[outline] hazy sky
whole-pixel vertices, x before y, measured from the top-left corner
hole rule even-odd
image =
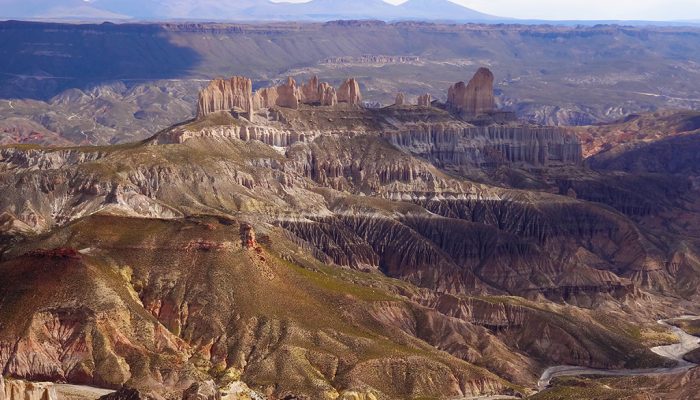
[[[587,19],[602,20],[606,19],[625,20],[700,20],[700,0],[450,0],[452,1],[485,13],[506,17],[529,19]],[[384,0],[390,3],[398,4],[406,0]],[[304,2],[309,0],[283,0],[289,2]]]

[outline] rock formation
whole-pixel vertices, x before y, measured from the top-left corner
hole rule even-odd
[[[182,400],[220,400],[221,398],[219,391],[217,386],[213,380],[210,380],[202,382],[196,382],[191,385],[183,394]]]
[[[306,104],[313,104],[321,102],[321,85],[317,76],[313,75],[307,83],[301,86],[301,92],[302,96],[301,101]]]
[[[403,106],[405,102],[405,95],[401,92],[397,94],[394,105],[397,106]]]
[[[355,78],[350,78],[343,82],[340,87],[337,93],[338,101],[340,103],[347,103],[353,105],[361,105],[362,97],[359,84]]]
[[[289,77],[286,83],[277,87],[277,97],[276,106],[283,107],[293,109],[298,109],[301,98],[301,95],[294,79]]]
[[[240,229],[241,243],[243,248],[250,249],[257,247],[255,231],[251,224],[243,223],[240,225]]]
[[[480,68],[469,82],[470,83],[459,82],[449,88],[447,104],[448,108],[452,111],[465,116],[477,116],[495,111],[495,102],[493,90],[494,76],[492,72],[486,68]]]
[[[324,82],[319,85],[319,94],[320,96],[319,101],[321,106],[334,106],[338,104],[338,100],[335,88],[329,84]]]
[[[432,97],[430,94],[426,93],[426,94],[419,96],[417,101],[417,105],[419,106],[428,107],[432,105]]]
[[[202,117],[217,111],[239,109],[246,111],[250,111],[252,94],[252,81],[246,77],[235,76],[227,80],[225,79],[215,79],[204,89],[199,94],[198,108],[197,117]]]
[[[58,399],[54,385],[51,383],[41,383],[24,381],[24,380],[9,379],[5,381],[0,374],[0,400],[56,400]]]

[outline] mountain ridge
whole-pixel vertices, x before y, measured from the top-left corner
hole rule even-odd
[[[277,3],[266,0],[231,1],[219,2],[208,0],[195,2],[173,1],[166,3],[153,0],[139,1],[92,0],[88,1],[64,0],[56,2],[48,2],[44,0],[35,0],[28,2],[9,0],[2,13],[4,18],[29,19],[37,18],[48,19],[84,18],[90,20],[160,20],[178,19],[224,21],[328,21],[338,19],[375,19],[387,21],[408,20],[425,20],[467,22],[505,20],[505,18],[488,15],[446,0],[410,0],[397,6],[381,0],[363,0],[361,4],[335,0],[314,0],[303,3]]]

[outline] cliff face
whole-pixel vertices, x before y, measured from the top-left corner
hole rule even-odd
[[[312,107],[304,107],[293,113],[280,113],[274,122],[262,124],[237,124],[233,126],[214,126],[196,130],[185,126],[160,135],[158,141],[182,142],[197,137],[225,137],[246,140],[259,140],[267,144],[277,146],[290,146],[297,142],[310,142],[324,134],[343,136],[370,135],[382,137],[396,147],[429,160],[439,167],[464,167],[493,168],[503,165],[531,166],[576,165],[582,161],[581,147],[576,137],[566,130],[555,127],[543,127],[514,122],[484,126],[477,126],[455,119],[439,109],[421,110],[414,107],[396,113],[390,109],[376,110],[355,110],[348,127],[340,127],[326,121],[342,120],[348,114],[348,110],[329,110],[319,113]]]
[[[214,112],[224,110],[230,110],[237,108],[246,111],[251,111],[252,95],[252,81],[244,77],[233,77],[227,80],[223,79],[215,79],[204,89],[200,92],[197,113],[198,117],[203,117]]]
[[[575,136],[559,128],[522,125],[518,126],[499,126],[475,127],[452,123],[444,124],[435,124],[419,123],[405,126],[396,131],[385,131],[383,135],[394,145],[431,160],[440,166],[454,165],[458,166],[462,165],[486,168],[506,164],[523,164],[541,166],[553,164],[576,164],[582,161],[581,148]]]

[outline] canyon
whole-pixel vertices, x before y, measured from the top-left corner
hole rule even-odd
[[[497,106],[497,74],[484,67],[437,92],[401,98],[391,91],[392,106],[366,107],[367,85],[361,78],[342,78],[333,85],[313,76],[300,85],[292,76],[270,85],[241,76],[211,80],[191,101],[197,111],[142,140],[112,145],[51,147],[26,144],[0,145],[0,353],[3,374],[17,381],[53,381],[115,390],[108,398],[201,399],[236,393],[255,399],[357,399],[460,398],[485,395],[537,397],[559,389],[559,381],[538,394],[541,372],[557,364],[597,369],[672,369],[675,363],[649,349],[674,343],[676,337],[656,319],[698,313],[700,273],[700,210],[694,113],[665,113],[653,129],[675,134],[646,134],[634,120],[577,129],[532,124]],[[680,137],[690,145],[676,147],[675,165],[665,162],[668,153],[647,149]],[[678,392],[691,391],[694,370],[678,371]],[[620,132],[634,129],[639,140],[629,147]],[[647,169],[629,161],[642,153]],[[657,394],[665,377],[646,389]]]

